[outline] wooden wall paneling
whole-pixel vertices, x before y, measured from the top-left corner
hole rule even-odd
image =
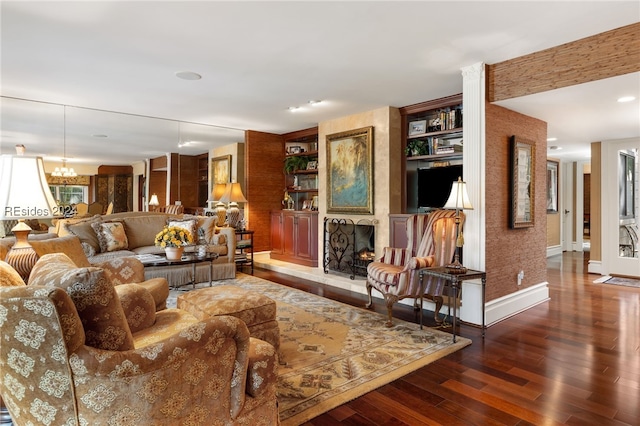
[[[167,205],[166,191],[167,175],[166,171],[154,171],[152,170],[148,178],[149,193],[150,198],[154,194],[156,194],[158,198],[159,203],[158,207]]]
[[[179,200],[179,176],[180,172],[179,163],[179,154],[175,153],[169,154],[170,167],[167,173],[167,177],[169,185],[169,192],[170,190],[169,198],[166,204],[175,204],[175,200]]]
[[[635,23],[630,25],[523,56],[487,66],[487,91],[488,101],[493,102],[528,95],[640,71],[640,23]]]
[[[179,155],[179,187],[177,197],[176,199],[181,201],[184,206],[189,207],[198,207],[198,156]]]
[[[254,235],[254,250],[257,252],[270,250],[270,211],[282,209],[280,202],[284,195],[284,177],[283,170],[284,148],[284,140],[282,135],[247,130],[245,134],[245,195],[247,199],[249,227],[257,232]]]
[[[489,301],[546,281],[547,216],[546,211],[546,148],[547,126],[545,122],[486,102],[486,188],[485,199],[489,200],[486,204],[486,255],[487,287],[486,300]],[[513,135],[535,142],[535,225],[529,228],[509,229],[509,178],[511,171],[509,138]],[[525,271],[525,277],[521,286],[517,285],[517,275],[520,270]]]

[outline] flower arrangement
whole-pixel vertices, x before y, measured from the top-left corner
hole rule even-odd
[[[155,245],[165,248],[168,247],[181,247],[187,244],[193,243],[193,238],[190,232],[183,228],[174,226],[173,227],[165,226],[164,229],[155,236]]]

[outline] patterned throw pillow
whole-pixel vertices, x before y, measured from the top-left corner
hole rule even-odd
[[[31,273],[29,281],[30,286],[36,285],[62,288],[68,293],[74,303],[83,325],[86,337],[86,344],[99,349],[124,351],[134,349],[132,335],[119,299],[112,283],[106,278],[103,269],[95,267],[78,268],[64,253],[46,254],[38,260]]]
[[[186,230],[190,233],[192,237],[194,242],[197,242],[198,238],[196,231],[196,220],[184,220],[180,221],[172,220],[168,220],[167,226],[172,227],[178,227]]]
[[[98,238],[100,249],[103,253],[121,250],[128,250],[128,241],[125,230],[124,224],[121,222],[103,222],[101,223],[92,223],[92,226]]]

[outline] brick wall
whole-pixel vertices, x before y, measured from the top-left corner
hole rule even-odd
[[[487,302],[536,284],[547,281],[546,272],[546,149],[547,126],[545,122],[486,102],[486,201],[486,266],[488,287],[486,297]],[[513,135],[535,142],[535,227],[516,229],[509,229],[509,196],[511,165],[510,160],[510,138]],[[521,286],[517,286],[517,275],[520,270],[524,271],[525,277]]]

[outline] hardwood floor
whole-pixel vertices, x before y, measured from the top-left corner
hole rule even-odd
[[[599,276],[586,274],[587,253],[566,253],[548,259],[548,278],[551,300],[490,327],[483,341],[478,328],[462,325],[460,335],[473,339],[473,344],[389,384],[307,422],[306,426],[349,425],[581,425],[640,425],[640,290],[635,288],[591,283]],[[364,306],[365,296],[265,270],[255,270],[257,276],[357,306]],[[394,314],[398,318],[414,322],[416,316],[410,307],[400,306]],[[375,302],[376,311],[383,312],[381,299]]]

